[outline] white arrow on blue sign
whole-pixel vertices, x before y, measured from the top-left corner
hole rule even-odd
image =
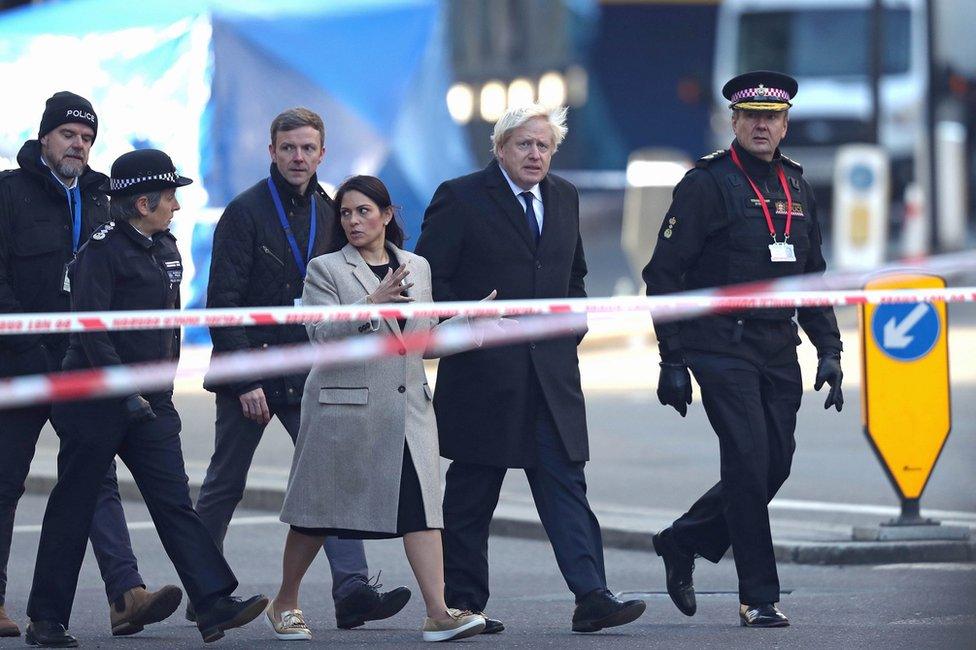
[[[940,317],[934,307],[927,303],[896,304],[880,305],[874,311],[871,330],[877,344],[884,353],[895,359],[903,361],[914,361],[928,354],[936,344],[941,331]]]

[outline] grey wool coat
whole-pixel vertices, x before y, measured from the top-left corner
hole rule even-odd
[[[325,527],[389,533],[396,532],[404,440],[408,444],[421,488],[427,526],[443,528],[438,439],[436,422],[421,353],[403,353],[335,368],[313,368],[305,385],[301,410],[301,423],[280,520],[300,527]],[[380,283],[354,246],[348,244],[340,251],[314,258],[309,264],[302,298],[304,305],[364,304],[366,296],[377,288]],[[402,335],[396,319],[386,318],[371,322],[321,322],[306,326],[312,342],[352,336]],[[420,302],[432,301],[430,267],[425,259],[387,244],[388,249],[411,271],[406,280],[415,284],[406,293]],[[437,319],[407,319],[404,333],[408,334],[437,326]]]

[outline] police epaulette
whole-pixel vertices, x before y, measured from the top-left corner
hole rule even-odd
[[[695,167],[704,168],[712,162],[729,154],[727,149],[721,149],[702,157],[695,162]]]
[[[17,173],[20,169],[11,169],[7,170],[0,171],[0,180],[4,179]]]
[[[100,226],[93,232],[91,236],[91,240],[96,241],[104,240],[107,234],[112,231],[115,227],[114,221],[111,221],[104,223]]]
[[[802,165],[794,160],[782,154],[780,155],[782,162],[802,172]]]

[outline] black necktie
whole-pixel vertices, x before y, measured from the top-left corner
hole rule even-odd
[[[540,237],[539,225],[535,213],[533,203],[533,193],[526,191],[519,194],[525,201],[525,212],[530,233],[533,235],[534,241],[537,245]]]

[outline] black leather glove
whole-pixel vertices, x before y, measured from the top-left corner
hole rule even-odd
[[[685,363],[671,362],[661,362],[657,393],[658,399],[662,405],[670,405],[684,418],[687,412],[687,407],[692,401],[692,393],[690,373]]]
[[[833,405],[839,413],[842,409],[844,401],[841,385],[843,378],[839,354],[829,354],[820,357],[814,387],[818,392],[825,382],[831,386],[823,408],[828,409]]]
[[[123,400],[123,409],[127,424],[137,424],[153,420],[156,418],[149,402],[139,394],[135,394],[127,397]]]

